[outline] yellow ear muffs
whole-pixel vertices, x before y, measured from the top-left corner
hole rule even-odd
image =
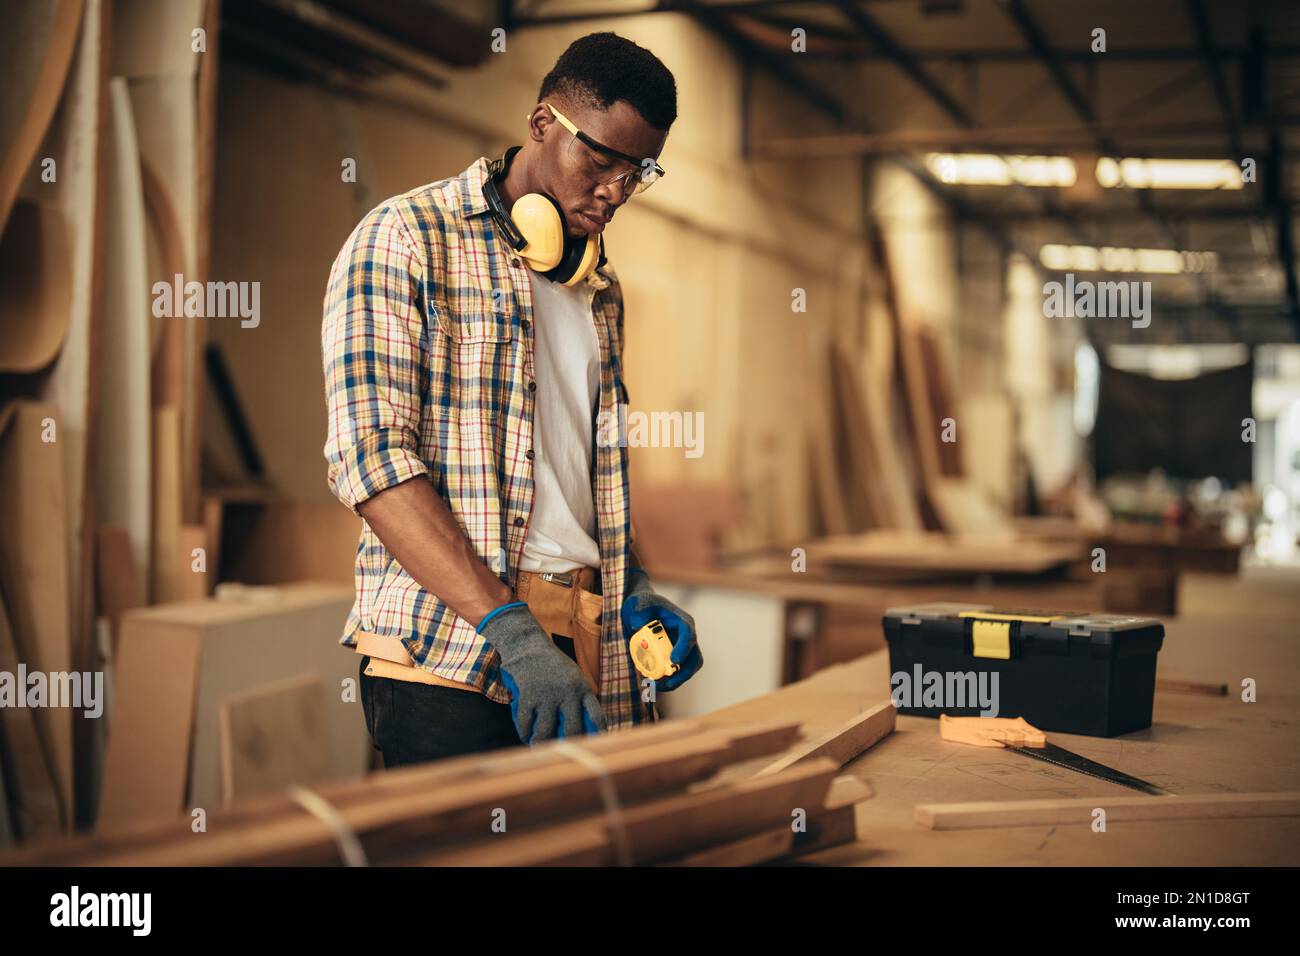
[[[594,235],[581,239],[570,239],[565,235],[563,215],[558,204],[552,197],[537,192],[523,195],[511,206],[511,219],[527,243],[518,252],[532,269],[565,286],[572,286],[586,279],[596,267],[600,252],[599,236]]]
[[[493,218],[503,232],[507,241],[530,268],[552,281],[571,287],[583,281],[605,262],[602,234],[571,238],[565,234],[563,210],[554,198],[544,193],[527,193],[515,201],[508,215],[496,186],[497,179],[504,176],[514,155],[522,147],[512,146],[500,159],[490,161],[483,191]]]
[[[546,272],[554,268],[561,262],[565,250],[563,222],[549,198],[538,193],[528,193],[519,198],[511,207],[511,217],[516,227],[527,243],[518,253],[534,271]]]

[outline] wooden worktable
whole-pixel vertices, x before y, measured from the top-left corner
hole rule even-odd
[[[976,748],[940,740],[935,719],[899,716],[896,732],[847,766],[846,771],[870,783],[876,796],[858,806],[858,842],[806,858],[811,862],[844,865],[1300,865],[1300,818],[1111,823],[1104,834],[1086,826],[1045,826],[933,832],[913,823],[913,806],[923,803],[1084,797],[1133,796],[1134,791],[1005,751]],[[1228,697],[1157,692],[1152,728],[1110,739],[1052,733],[1050,741],[1181,794],[1300,790],[1300,582],[1293,581],[1254,602],[1247,582],[1229,586],[1195,616],[1166,619],[1166,641],[1158,659],[1160,679],[1229,684]],[[801,682],[711,714],[708,719],[723,723],[801,715],[805,737],[832,730],[854,714],[888,698],[888,651],[884,650],[826,669]],[[1255,678],[1259,702],[1241,703],[1241,680]],[[1259,606],[1259,614],[1231,610]]]

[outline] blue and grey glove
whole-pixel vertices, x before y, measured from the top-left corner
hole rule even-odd
[[[621,619],[625,637],[630,637],[646,624],[657,619],[661,622],[673,644],[670,660],[680,667],[675,673],[656,681],[656,689],[664,691],[671,691],[687,681],[699,670],[703,662],[702,653],[697,643],[695,624],[692,617],[667,599],[654,592],[647,574],[638,567],[630,571],[628,592],[621,606]]]
[[[477,632],[500,654],[502,679],[511,695],[511,713],[521,740],[530,745],[546,739],[598,733],[605,729],[605,719],[598,700],[577,665],[557,647],[523,602],[510,602],[490,612],[478,623]]]

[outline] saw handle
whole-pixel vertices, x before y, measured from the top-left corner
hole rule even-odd
[[[1046,745],[1046,735],[1021,718],[950,717],[942,713],[939,718],[941,739],[982,747],[1003,747],[1008,744],[1024,747],[1040,748]]]

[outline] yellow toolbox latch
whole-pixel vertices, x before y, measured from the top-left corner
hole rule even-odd
[[[973,655],[977,657],[1000,659],[1011,659],[1010,633],[1011,622],[1005,621],[972,620]]]

